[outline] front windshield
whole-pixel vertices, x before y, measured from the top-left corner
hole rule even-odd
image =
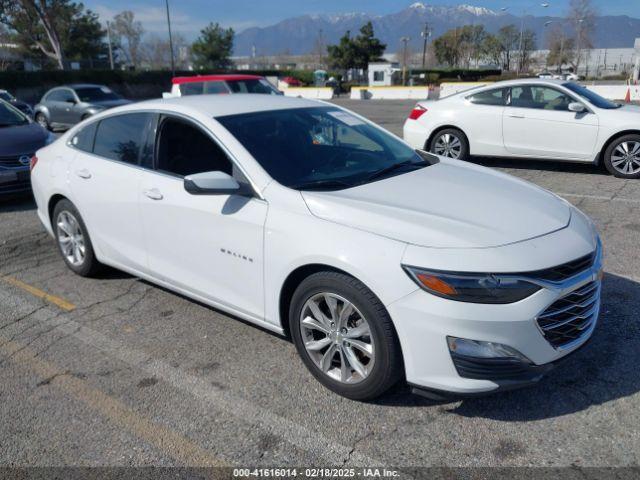
[[[28,124],[29,122],[28,118],[18,110],[13,107],[0,99],[0,127],[6,127],[22,125]]]
[[[563,84],[564,87],[570,90],[575,93],[588,102],[595,106],[599,108],[606,109],[613,109],[620,108],[621,105],[610,101],[583,86],[573,82],[568,82]]]
[[[304,190],[314,189],[335,190],[347,188],[426,166],[430,164],[407,145],[354,115],[334,107],[314,107],[247,113],[220,117],[216,118],[230,133],[236,137],[270,175],[281,184],[295,189]]]
[[[75,90],[81,102],[89,102],[87,103],[96,102],[114,100],[120,99],[120,97],[110,89],[107,87],[83,87],[75,89]]]
[[[3,100],[8,101],[12,101],[13,99],[12,95],[5,91],[4,92],[0,92],[0,99]]]

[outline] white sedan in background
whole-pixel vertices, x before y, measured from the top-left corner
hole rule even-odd
[[[470,155],[558,160],[598,164],[602,161],[609,172],[618,177],[627,178],[640,178],[640,107],[614,103],[576,83],[541,79],[525,79],[497,83],[461,92],[439,100],[419,102],[413,109],[404,125],[404,139],[413,147],[463,161]]]
[[[223,310],[280,334],[290,334],[307,368],[326,387],[352,399],[373,399],[404,378],[424,395],[473,394],[527,385],[537,381],[560,359],[583,345],[595,330],[600,302],[601,247],[593,223],[576,208],[545,190],[493,170],[415,151],[386,131],[340,107],[303,99],[263,95],[206,95],[139,103],[103,112],[73,128],[32,159],[32,182],[40,220],[51,234],[68,268],[80,275],[94,275],[105,263]]]

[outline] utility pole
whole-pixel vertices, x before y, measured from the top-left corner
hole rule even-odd
[[[108,21],[106,22],[107,30],[108,50],[109,54],[110,68],[112,70],[114,70],[114,64],[112,46],[110,30],[110,22]]]
[[[406,85],[407,67],[407,45],[410,40],[410,37],[405,36],[400,39],[403,43],[403,60],[402,81],[403,85]]]
[[[169,39],[170,54],[171,62],[171,67],[172,75],[175,76],[175,64],[173,44],[172,37],[170,17],[169,2],[168,0],[165,0],[168,29]]]
[[[425,69],[426,65],[426,59],[427,47],[429,38],[431,35],[431,31],[429,27],[429,25],[426,21],[424,28],[424,29],[421,33],[422,38],[423,36],[423,45],[422,64],[422,68]]]

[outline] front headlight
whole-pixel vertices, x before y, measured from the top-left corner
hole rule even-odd
[[[421,288],[434,295],[456,301],[486,304],[504,304],[513,303],[528,297],[540,289],[540,286],[506,274],[486,274],[445,272],[425,269],[404,265],[404,269],[408,274]]]

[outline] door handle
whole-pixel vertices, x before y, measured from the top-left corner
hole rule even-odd
[[[508,116],[512,118],[523,119],[525,118],[525,116],[521,114],[508,114]]]
[[[92,175],[91,174],[87,169],[84,169],[76,171],[76,175],[81,178],[86,179],[90,179]]]
[[[143,194],[149,198],[153,200],[162,200],[163,196],[159,190],[155,188],[143,191]]]

